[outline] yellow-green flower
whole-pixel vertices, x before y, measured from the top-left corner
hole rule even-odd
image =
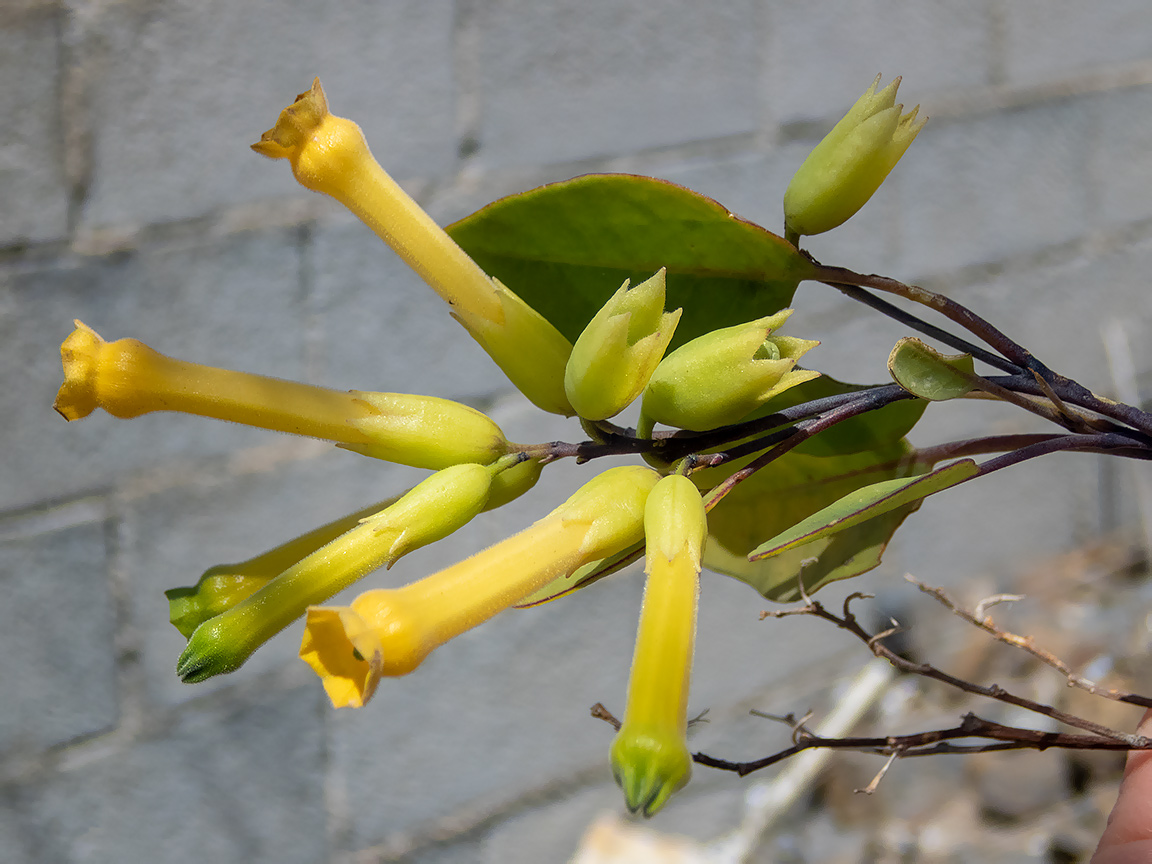
[[[902,116],[903,105],[894,103],[901,78],[897,78],[881,91],[877,92],[881,76],[877,75],[871,86],[832,130],[811,152],[791,181],[784,196],[786,235],[795,242],[799,235],[819,234],[837,227],[857,212],[876,191],[918,134],[928,118],[917,119],[919,106]]]
[[[358,525],[291,566],[247,598],[197,627],[178,662],[177,671],[183,680],[190,683],[235,670],[262,644],[306,611],[307,606],[323,601],[379,567],[389,567],[404,554],[447,536],[479,514],[487,499],[493,476],[517,458],[509,457],[491,466],[472,464],[451,466],[432,475],[388,507],[363,519]]]
[[[374,159],[359,126],[350,120],[330,115],[324,92],[316,78],[310,91],[300,94],[252,149],[268,158],[289,160],[295,177],[301,185],[334,198],[358,216],[406,261],[449,305],[453,314],[485,349],[515,385],[537,406],[549,412],[567,415],[574,413],[564,393],[563,376],[571,345],[555,327],[504,286],[488,276],[470,256],[405,193]]]
[[[381,677],[405,675],[415,669],[434,648],[485,621],[561,575],[572,572],[584,564],[625,549],[643,537],[644,501],[659,478],[655,472],[639,466],[612,467],[584,485],[565,503],[528,528],[451,567],[399,589],[369,591],[356,598],[349,607],[310,607],[299,655],[318,673],[334,706],[362,706],[372,695]]]
[[[518,448],[508,442],[496,422],[469,406],[436,397],[336,390],[187,362],[163,355],[134,338],[107,342],[79,320],[74,331],[60,346],[65,379],[53,407],[68,420],[82,419],[98,407],[121,419],[158,411],[182,412],[336,442],[338,446],[377,458],[423,468],[438,469],[461,463],[489,463]]]
[[[565,388],[570,402],[580,417],[589,420],[602,420],[616,415],[634,401],[642,392],[673,336],[682,310],[664,314],[665,294],[665,272],[662,268],[650,279],[630,288],[628,279],[591,320],[575,343],[565,371]]]
[[[689,686],[694,647],[700,568],[707,529],[705,509],[698,488],[683,475],[671,475],[662,479],[648,496],[645,509],[646,565],[647,576],[623,722],[609,750],[613,774],[623,791],[628,810],[650,816],[662,808],[672,794],[684,786],[690,777],[692,762],[686,739]]]
[[[655,422],[690,430],[703,431],[738,422],[780,392],[819,375],[816,371],[794,369],[796,361],[819,342],[772,334],[793,312],[789,308],[771,316],[705,334],[681,346],[662,360],[650,380],[644,393],[638,431],[642,435],[649,435]]]

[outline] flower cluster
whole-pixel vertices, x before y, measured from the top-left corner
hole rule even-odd
[[[299,656],[317,673],[334,706],[364,706],[385,677],[409,674],[436,647],[550,586],[645,549],[647,579],[623,722],[611,747],[611,766],[630,810],[653,815],[690,776],[686,718],[700,570],[708,529],[705,503],[686,463],[617,466],[599,473],[556,509],[518,533],[448,568],[398,589],[369,590],[341,608],[321,604],[367,574],[452,533],[484,510],[500,506],[531,490],[553,453],[546,444],[516,445],[483,412],[445,399],[407,394],[334,390],[195,364],[165,356],[135,339],[105,340],[80,321],[60,347],[65,377],[54,406],[66,420],[79,420],[98,408],[123,419],[155,411],[183,412],[326,440],[364,456],[427,469],[432,473],[406,493],[353,513],[248,561],[211,568],[195,585],[167,591],[172,622],[189,641],[176,666],[183,681],[196,682],[237,669],[265,641],[300,617],[306,618]],[[795,365],[817,343],[776,333],[792,310],[706,333],[666,355],[683,310],[666,311],[666,271],[633,285],[626,281],[585,327],[573,346],[549,320],[488,274],[395,183],[373,158],[357,124],[331,115],[318,80],[252,148],[264,156],[287,159],[300,184],[337,199],[376,231],[447,303],[452,314],[535,406],[590,424],[609,419],[640,399],[639,438],[650,438],[657,423],[699,432],[738,422],[781,392],[819,375]],[[894,85],[852,111],[885,118],[878,163],[894,162],[891,139],[903,141],[920,128],[890,113]],[[796,230],[812,230],[807,216],[794,215]]]

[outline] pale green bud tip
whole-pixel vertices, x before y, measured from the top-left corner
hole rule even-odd
[[[639,812],[648,818],[661,810],[673,794],[683,788],[690,778],[692,762],[685,739],[635,728],[625,723],[611,745],[610,756],[613,775],[624,794],[626,805],[631,813]]]
[[[876,191],[919,132],[928,118],[917,119],[919,106],[901,116],[903,106],[895,103],[899,77],[878,93],[879,75],[872,85],[833,129],[811,152],[790,183],[784,197],[786,233],[790,238],[822,233],[838,226],[857,212]]]
[[[645,534],[649,556],[657,552],[669,561],[685,553],[698,569],[707,533],[707,516],[700,492],[696,485],[684,475],[672,474],[661,479],[648,496],[645,508]]]
[[[662,268],[652,277],[630,288],[628,279],[596,314],[579,337],[565,367],[565,392],[574,409],[583,419],[600,420],[615,416],[639,396],[663,355],[674,334],[682,310],[665,313],[665,272]]]

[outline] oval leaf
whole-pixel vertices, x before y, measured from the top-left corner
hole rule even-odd
[[[899,340],[891,353],[888,362],[888,368],[893,380],[902,387],[920,398],[932,401],[941,401],[961,397],[974,389],[971,380],[975,373],[972,355],[967,354],[945,355],[932,348],[917,338],[906,337]]]
[[[978,467],[972,459],[964,459],[919,477],[887,480],[862,487],[820,510],[758,547],[748,556],[750,560],[759,560],[837,533],[873,518],[917,501],[969,479],[978,472]]]
[[[660,267],[667,267],[667,309],[685,309],[669,350],[706,332],[769,315],[789,305],[799,281],[814,275],[815,266],[784,239],[729,212],[716,201],[669,182],[634,175],[591,174],[504,198],[449,226],[447,231],[489,274],[501,280],[574,342],[593,315],[628,277],[634,284],[652,276]]]

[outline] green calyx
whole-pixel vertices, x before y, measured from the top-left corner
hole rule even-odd
[[[819,342],[771,334],[791,316],[791,308],[767,317],[711,332],[684,345],[663,359],[650,379],[643,397],[640,431],[647,432],[655,422],[695,431],[703,431],[738,422],[778,393],[820,374],[814,371],[794,369],[796,361]]]
[[[786,233],[790,237],[823,233],[840,225],[857,212],[873,195],[916,137],[927,118],[917,119],[919,107],[906,114],[901,114],[903,106],[895,103],[899,77],[878,93],[879,75],[872,85],[833,129],[812,151],[792,179],[784,196]]]
[[[588,324],[574,346],[565,368],[565,390],[569,400],[579,416],[587,420],[602,420],[616,415],[639,396],[659,363],[676,329],[682,310],[665,313],[665,272],[662,268],[651,278],[630,288],[628,279],[604,305]]]

